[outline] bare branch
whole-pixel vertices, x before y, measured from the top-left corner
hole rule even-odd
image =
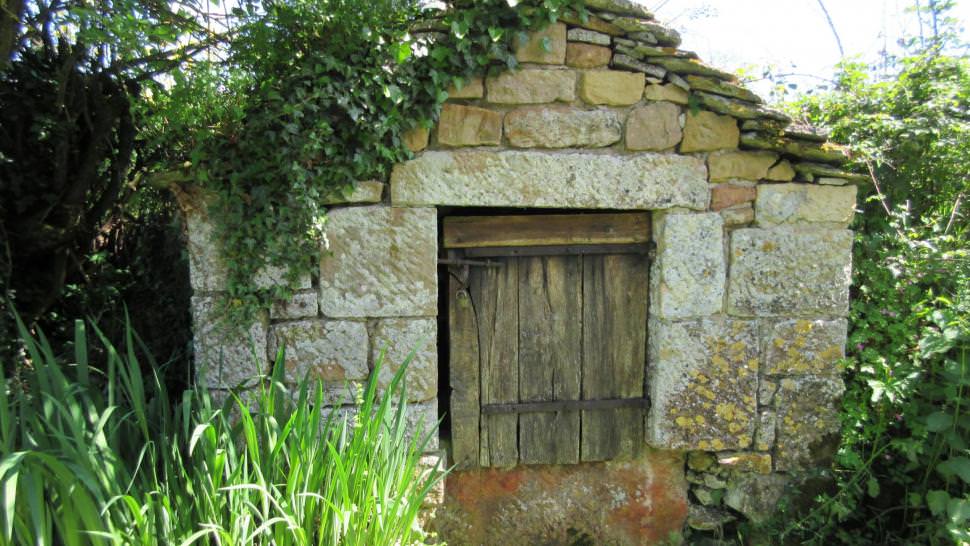
[[[845,53],[840,36],[828,11],[823,1],[824,0],[817,0],[820,7],[823,12],[829,26],[835,38],[841,57],[843,58],[845,57]]]

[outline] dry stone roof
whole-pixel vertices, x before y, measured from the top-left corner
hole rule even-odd
[[[787,114],[766,106],[763,99],[740,84],[734,75],[703,63],[695,52],[680,49],[682,40],[678,32],[662,24],[644,7],[629,0],[586,0],[589,17],[583,18],[571,13],[560,20],[568,25],[568,41],[609,47],[613,53],[609,64],[613,69],[644,73],[649,84],[672,85],[687,93],[692,108],[732,116],[740,121],[742,149],[776,152],[792,163],[799,181],[814,182],[827,178],[839,178],[859,182],[868,181],[867,177],[845,171],[842,167],[848,160],[844,147],[828,142],[827,135],[814,127],[795,124]]]

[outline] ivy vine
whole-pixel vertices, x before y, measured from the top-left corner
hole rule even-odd
[[[225,59],[196,64],[191,71],[178,75],[170,94],[157,100],[156,107],[171,110],[168,125],[155,132],[170,141],[170,161],[190,157],[191,180],[211,196],[208,211],[215,237],[228,269],[228,292],[222,307],[229,324],[247,325],[275,301],[290,298],[302,279],[313,272],[325,230],[324,198],[336,192],[350,192],[358,180],[386,179],[392,166],[411,157],[403,142],[405,133],[419,126],[430,127],[447,97],[447,87],[463,85],[471,76],[515,67],[514,40],[525,40],[526,32],[552,23],[567,10],[580,17],[587,17],[582,0],[534,0],[515,4],[506,0],[472,0],[452,2],[443,9],[426,8],[417,0],[266,0],[260,5],[250,2],[235,11],[236,29]],[[283,282],[268,288],[252,282],[269,268],[282,268]]]

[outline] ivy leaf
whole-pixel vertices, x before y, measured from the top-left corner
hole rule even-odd
[[[944,512],[950,499],[949,495],[946,491],[938,490],[932,490],[926,493],[926,503],[930,511],[934,516],[938,516]]]
[[[867,481],[867,493],[870,497],[874,498],[878,496],[880,492],[880,486],[878,481],[874,477],[870,477]]]
[[[970,501],[965,499],[951,498],[947,506],[947,514],[952,524],[960,525],[970,519]]]
[[[550,37],[542,37],[540,44],[542,50],[547,53],[552,51],[552,43]]]
[[[504,34],[504,29],[495,27],[488,27],[488,33],[492,41],[496,42],[500,41]]]
[[[953,457],[939,464],[936,468],[938,472],[947,478],[955,475],[968,484],[970,484],[970,458],[962,456]]]
[[[927,429],[931,432],[939,432],[947,429],[951,427],[953,423],[953,419],[951,415],[945,412],[938,411],[929,415],[926,420]]]

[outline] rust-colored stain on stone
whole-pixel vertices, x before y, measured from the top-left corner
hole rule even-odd
[[[570,545],[585,536],[595,544],[624,545],[663,544],[672,534],[681,530],[687,514],[686,483],[683,471],[683,454],[670,451],[650,451],[633,461],[555,466],[531,466],[505,470],[491,469],[451,473],[446,479],[446,499],[432,526],[449,545]]]

